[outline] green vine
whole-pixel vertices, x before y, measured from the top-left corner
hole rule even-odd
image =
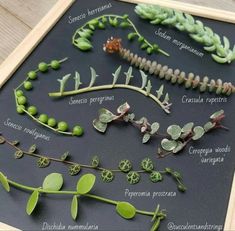
[[[77,71],[75,74],[74,80],[75,86],[74,90],[70,91],[64,91],[65,87],[66,84],[70,76],[71,75],[67,75],[63,77],[64,78],[58,80],[60,83],[60,91],[56,92],[49,93],[50,98],[51,97],[60,97],[72,95],[79,94],[87,92],[102,90],[106,90],[118,88],[127,89],[135,91],[140,93],[150,98],[156,102],[166,113],[170,113],[170,109],[171,103],[169,103],[169,96],[167,92],[163,100],[161,100],[161,99],[163,95],[164,86],[163,85],[156,91],[157,95],[151,94],[152,86],[150,79],[149,81],[146,74],[142,71],[140,71],[140,72],[142,79],[142,86],[140,87],[130,85],[130,81],[133,77],[132,72],[132,67],[129,68],[127,72],[124,73],[126,77],[126,79],[125,84],[117,84],[117,81],[120,76],[121,72],[121,66],[119,66],[113,75],[113,80],[112,84],[103,85],[99,86],[94,86],[95,83],[98,76],[95,71],[91,66],[91,78],[89,86],[84,88],[79,89],[80,85],[82,84],[80,80],[80,75]]]
[[[152,44],[140,34],[133,22],[130,20],[128,15],[126,14],[122,16],[118,15],[111,14],[109,15],[103,15],[93,19],[85,23],[84,25],[77,29],[72,38],[72,41],[73,45],[80,49],[82,51],[87,51],[92,49],[92,44],[90,40],[93,34],[96,29],[105,29],[108,24],[112,26],[113,27],[130,28],[134,31],[128,34],[128,39],[132,41],[135,37],[138,38],[138,42],[139,42],[142,49],[146,49],[147,53],[149,54],[156,53],[160,53],[164,55],[169,56],[169,54],[162,50],[161,50],[157,44]]]
[[[21,159],[26,155],[37,159],[37,166],[40,168],[44,168],[49,166],[51,162],[55,162],[64,164],[68,166],[68,171],[71,176],[74,176],[80,173],[82,169],[92,169],[100,172],[100,177],[103,182],[108,183],[114,180],[116,173],[121,173],[126,175],[126,179],[129,184],[134,184],[139,183],[141,178],[141,174],[149,174],[149,180],[154,183],[161,182],[163,179],[163,175],[167,175],[172,177],[177,184],[177,188],[183,192],[187,189],[183,184],[181,175],[179,172],[172,170],[169,171],[170,168],[166,168],[162,171],[156,170],[154,166],[153,162],[150,158],[146,158],[142,160],[140,164],[141,170],[133,170],[133,165],[129,160],[125,159],[120,161],[117,169],[109,169],[101,167],[100,160],[98,156],[93,156],[90,164],[83,164],[75,162],[69,160],[70,156],[68,151],[62,154],[60,158],[51,157],[48,155],[39,154],[37,148],[35,144],[33,145],[26,151],[19,147],[20,141],[10,141],[2,135],[0,137],[0,144],[6,144],[15,149],[14,155],[15,159]]]
[[[202,126],[194,126],[194,123],[192,122],[187,123],[182,127],[176,124],[170,125],[167,129],[166,134],[161,133],[159,132],[160,126],[159,122],[150,123],[146,117],[143,117],[139,119],[135,119],[135,114],[130,112],[130,107],[127,102],[117,108],[117,116],[105,108],[99,109],[99,117],[93,121],[93,126],[98,132],[105,133],[108,127],[111,122],[120,121],[127,123],[129,123],[138,129],[139,129],[142,135],[142,143],[146,143],[153,137],[159,137],[163,138],[161,141],[161,148],[158,149],[158,153],[160,157],[164,157],[170,154],[177,154],[184,149],[185,146],[191,141],[199,140],[207,133],[214,129],[221,128],[228,130],[228,128],[224,127],[221,122],[225,116],[223,110],[218,111],[214,113],[210,116],[210,120]]]
[[[61,189],[63,185],[63,176],[57,173],[53,173],[46,176],[42,184],[42,186],[36,187],[27,186],[16,182],[9,179],[0,171],[0,182],[5,190],[10,193],[10,186],[23,190],[31,192],[31,194],[28,200],[26,207],[26,214],[31,215],[36,209],[38,202],[44,198],[39,196],[43,194],[54,195],[66,195],[72,197],[70,213],[73,219],[76,220],[78,216],[78,203],[82,197],[86,197],[92,199],[105,203],[110,204],[115,206],[117,214],[123,218],[128,220],[134,218],[138,214],[152,217],[152,226],[151,231],[155,231],[158,230],[161,220],[165,219],[166,215],[165,210],[160,210],[159,204],[154,212],[146,211],[137,209],[131,204],[129,202],[113,200],[92,194],[89,193],[92,190],[95,183],[96,179],[95,175],[91,174],[85,174],[78,180],[76,189],[73,191],[62,191]]]
[[[57,122],[54,118],[50,118],[47,114],[41,114],[37,117],[38,114],[38,110],[36,106],[32,105],[28,105],[28,101],[24,93],[24,90],[29,91],[33,89],[33,85],[32,82],[37,79],[39,71],[41,73],[46,73],[49,69],[50,68],[54,70],[58,70],[61,66],[61,63],[65,62],[68,59],[66,58],[63,59],[58,61],[59,60],[53,60],[48,64],[44,62],[39,63],[37,69],[32,71],[28,72],[27,77],[19,86],[14,89],[14,93],[16,106],[16,109],[19,114],[25,114],[38,123],[47,128],[55,132],[66,135],[77,136],[81,136],[83,133],[83,129],[82,127],[78,125],[74,126],[72,131],[68,131],[68,125],[67,123],[63,121]]]
[[[196,20],[190,15],[182,12],[167,8],[162,7],[155,5],[142,4],[138,4],[135,9],[135,12],[142,18],[150,21],[150,23],[155,25],[160,24],[174,27],[179,30],[188,33],[191,38],[197,42],[202,44],[207,52],[213,53],[212,56],[213,60],[219,63],[230,63],[235,60],[235,44],[233,48],[234,49],[230,48],[230,43],[227,37],[223,35],[223,42],[221,41],[221,37],[210,28],[204,25],[200,20]]]
[[[198,75],[191,73],[186,74],[185,72],[178,69],[173,69],[167,66],[168,65],[163,65],[155,61],[148,60],[137,55],[133,53],[129,50],[122,47],[121,43],[121,39],[117,38],[112,38],[107,40],[106,44],[104,44],[104,51],[111,54],[114,53],[119,53],[120,57],[128,61],[132,65],[152,75],[159,77],[160,79],[164,79],[174,84],[184,85],[186,89],[196,89],[202,92],[213,92],[218,95],[220,94],[228,96],[235,93],[235,86],[230,82],[224,82],[220,79],[209,79],[208,75],[202,78]]]

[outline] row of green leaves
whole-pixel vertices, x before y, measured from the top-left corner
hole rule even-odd
[[[122,218],[127,219],[132,219],[138,214],[147,215],[152,217],[153,224],[151,230],[154,231],[158,230],[159,225],[161,220],[165,219],[166,215],[165,211],[160,209],[159,204],[154,212],[138,210],[130,203],[125,201],[117,201],[98,196],[97,195],[89,194],[92,189],[93,189],[96,179],[95,175],[91,174],[85,174],[78,180],[75,191],[61,191],[64,182],[62,174],[56,173],[52,173],[45,177],[42,186],[36,187],[32,187],[21,184],[8,179],[1,171],[0,174],[0,183],[7,192],[10,192],[10,185],[11,185],[17,188],[26,190],[32,192],[27,202],[26,207],[26,212],[29,216],[34,212],[38,204],[40,198],[40,194],[65,195],[72,195],[72,200],[70,208],[70,213],[73,219],[76,220],[78,216],[78,209],[80,197],[86,197],[97,200],[101,202],[107,203],[115,205],[117,214],[119,214]]]
[[[98,156],[93,156],[89,165],[85,164],[77,163],[69,160],[70,156],[68,151],[62,154],[60,158],[50,157],[45,155],[41,155],[37,150],[37,148],[35,144],[30,147],[27,152],[23,150],[19,147],[20,141],[9,141],[4,137],[0,135],[0,144],[8,144],[16,150],[14,156],[18,160],[26,155],[37,159],[37,166],[40,168],[44,168],[49,166],[51,162],[55,161],[58,163],[62,163],[68,165],[68,171],[71,176],[74,176],[80,173],[82,169],[92,169],[100,171],[100,177],[103,182],[108,183],[113,181],[115,177],[115,173],[122,173],[126,175],[126,179],[129,184],[136,184],[140,182],[141,178],[141,174],[149,174],[149,180],[154,183],[161,182],[163,179],[163,175],[167,175],[172,177],[176,181],[178,189],[181,191],[185,191],[186,189],[182,182],[182,177],[180,173],[169,168],[166,168],[162,171],[156,170],[153,161],[149,158],[145,158],[141,161],[140,166],[140,170],[133,170],[133,165],[130,160],[126,159],[120,161],[118,165],[118,169],[111,169],[103,168],[101,164]]]
[[[155,5],[142,4],[138,4],[135,9],[135,11],[141,18],[149,20],[151,24],[159,24],[173,27],[181,31],[188,33],[191,38],[197,42],[203,45],[205,50],[213,54],[212,55],[213,60],[219,63],[230,63],[235,60],[235,44],[231,50],[229,39],[225,36],[223,36],[223,40],[220,39],[222,38],[209,27],[204,25],[200,20],[197,20],[192,16],[188,14],[175,10]]]

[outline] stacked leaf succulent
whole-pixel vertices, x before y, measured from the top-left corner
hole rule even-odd
[[[221,63],[230,63],[235,60],[235,45],[231,49],[229,40],[225,35],[221,40],[221,36],[214,32],[210,27],[206,26],[199,20],[197,20],[192,16],[186,13],[171,9],[155,5],[143,4],[138,4],[135,9],[135,12],[142,18],[150,21],[150,23],[154,25],[159,24],[174,27],[181,31],[188,33],[191,38],[197,42],[203,45],[205,50],[212,53],[212,57],[216,62]]]
[[[83,197],[89,198],[95,200],[108,204],[114,205],[117,213],[119,215],[123,218],[129,220],[134,218],[138,214],[152,217],[152,222],[153,224],[151,230],[154,231],[158,230],[160,223],[160,221],[166,218],[165,210],[160,210],[159,204],[154,212],[141,210],[136,209],[135,206],[128,202],[124,201],[119,201],[113,200],[96,195],[90,193],[94,186],[96,179],[95,175],[91,174],[86,174],[81,177],[77,182],[76,189],[73,191],[62,191],[61,189],[63,186],[64,181],[62,175],[58,173],[52,173],[46,176],[41,186],[37,187],[33,187],[21,184],[16,182],[9,179],[0,171],[0,183],[7,192],[10,192],[11,186],[21,190],[27,191],[31,193],[26,205],[26,213],[31,216],[36,209],[39,202],[44,198],[39,196],[44,194],[51,195],[63,195],[72,196],[71,200],[70,211],[71,217],[75,220],[77,219],[79,210],[79,204]]]

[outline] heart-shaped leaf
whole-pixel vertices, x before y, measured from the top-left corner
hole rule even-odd
[[[206,133],[207,132],[213,128],[215,127],[216,123],[208,122],[204,125],[204,129]]]
[[[179,141],[178,143],[177,141],[177,146],[173,149],[173,153],[175,154],[179,152],[180,151],[185,147],[186,143],[183,143]]]
[[[172,125],[167,128],[167,132],[171,137],[173,140],[176,140],[180,137],[181,133],[181,127],[177,125]]]
[[[150,132],[153,136],[153,134],[157,133],[158,129],[159,131],[160,125],[158,122],[154,122],[151,126],[151,132]]]
[[[45,178],[43,182],[42,188],[45,190],[55,191],[59,191],[61,188],[63,184],[63,178],[61,174],[57,173],[52,173],[45,177]]]
[[[183,134],[184,133],[188,133],[191,132],[194,125],[194,123],[192,122],[188,122],[190,123],[185,124],[182,129]]]
[[[0,173],[0,182],[5,190],[8,192],[10,191],[10,187],[8,181],[7,182],[7,178],[1,171]]]
[[[203,128],[204,127],[198,126],[196,126],[196,128],[195,126],[193,130],[194,134],[192,138],[194,140],[198,140],[199,139],[204,135],[205,131]]]
[[[118,202],[117,207],[116,205],[116,210],[118,214],[122,217],[126,219],[131,219],[135,216],[136,212],[136,208],[131,204],[127,202]]]
[[[101,121],[103,123],[108,123],[112,121],[114,119],[115,115],[111,112],[108,110],[104,108],[103,108],[99,110],[99,121]]]
[[[142,143],[146,143],[150,140],[151,136],[149,133],[145,133],[142,140]]]
[[[93,127],[100,132],[104,133],[106,131],[107,127],[107,123],[104,123],[97,119],[93,120]]]
[[[96,180],[96,176],[93,174],[86,174],[84,175],[78,180],[77,185],[77,192],[82,195],[87,194],[92,189],[94,185]]]
[[[37,190],[35,190],[31,195],[29,198],[28,203],[27,201],[26,212],[28,215],[32,215],[31,214],[34,210],[38,202],[39,196],[39,191]]]
[[[129,111],[130,107],[128,103],[127,102],[118,107],[117,112],[120,114],[124,114]]]
[[[76,220],[78,212],[78,200],[77,195],[74,195],[72,200],[71,207],[71,215],[74,220]]]
[[[167,151],[171,151],[175,149],[177,146],[177,142],[173,140],[169,140],[165,138],[165,139],[162,140],[161,143],[162,148]]]

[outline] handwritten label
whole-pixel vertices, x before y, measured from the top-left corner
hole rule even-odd
[[[172,37],[171,35],[167,34],[167,31],[165,31],[161,28],[159,28],[156,32],[155,30],[155,35],[156,35],[170,42],[174,45],[178,47],[179,50],[185,50],[193,54],[202,58],[204,55],[204,53],[200,51],[199,51],[191,46],[190,46],[179,40]]]
[[[209,147],[205,148],[197,149],[192,146],[190,146],[188,151],[191,156],[195,156],[199,157],[202,164],[206,164],[215,165],[221,163],[223,163],[225,159],[227,153],[231,153],[231,146],[227,145],[223,147],[207,148]]]
[[[226,103],[228,102],[228,98],[226,97],[204,97],[200,95],[197,97],[188,97],[187,95],[183,95],[181,99],[181,102],[184,104],[203,104],[201,103],[209,104],[214,105],[212,104],[222,103]]]
[[[78,15],[74,17],[70,15],[69,17],[68,15],[68,23],[71,24],[87,18],[88,17],[89,17],[104,11],[112,7],[112,5],[113,4],[109,3],[98,7],[94,9],[87,9],[87,11],[85,12],[83,12]]]
[[[33,136],[35,140],[40,139],[42,139],[46,141],[50,141],[50,139],[51,137],[39,132],[38,132],[36,128],[31,128],[23,127],[23,125],[18,124],[14,122],[9,118],[8,118],[3,122],[4,126],[11,128],[15,130],[21,131],[29,135]]]
[[[161,191],[162,192],[154,191],[156,192],[144,191],[139,192],[133,191],[128,190],[130,189],[125,189],[125,197],[129,197],[127,198],[132,199],[136,197],[148,197],[152,199],[154,199],[160,197],[176,197],[176,192],[172,192],[171,190],[171,192]]]
[[[104,103],[102,102],[113,101],[115,100],[115,97],[113,96],[100,96],[100,97],[84,98],[70,97],[69,102],[68,100],[69,105],[74,105],[89,104],[90,106],[94,104],[98,104],[100,105]]]

